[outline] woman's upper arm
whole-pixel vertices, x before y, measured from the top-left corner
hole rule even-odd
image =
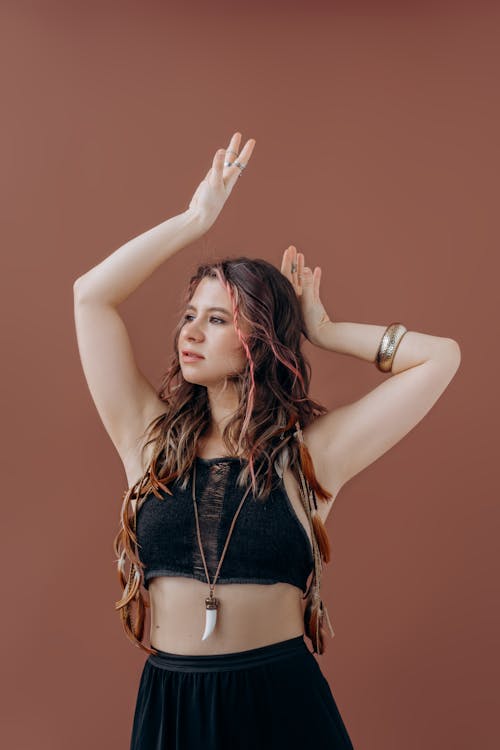
[[[316,418],[303,433],[312,446],[311,451],[316,456],[326,482],[337,489],[380,457],[404,437],[420,422],[433,406],[449,384],[460,364],[460,350],[454,342],[442,346],[442,353],[420,364],[392,375],[356,401],[341,406]]]
[[[165,406],[150,383],[137,366],[128,333],[123,320],[114,306],[91,299],[83,299],[74,285],[74,313],[78,347],[85,378],[93,400],[103,424],[118,452],[122,458],[128,454],[152,419],[165,410]]]

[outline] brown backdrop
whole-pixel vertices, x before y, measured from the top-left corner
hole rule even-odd
[[[79,364],[72,310],[72,281],[129,239],[184,209],[214,155],[236,129],[258,141],[251,163],[209,235],[169,260],[122,307],[141,368],[158,386],[170,349],[180,291],[197,262],[216,253],[244,253],[278,263],[290,242],[323,269],[322,298],[332,319],[379,324],[401,319],[409,329],[456,338],[462,349],[462,364],[450,386],[421,424],[392,450],[343,487],[328,522],[334,557],[325,572],[323,589],[336,632],[321,663],[357,750],[492,750],[498,746],[498,563],[493,551],[498,538],[497,428],[498,249],[499,10],[493,3],[351,2],[73,2],[3,2],[1,9],[3,274],[3,449],[2,744],[10,749],[127,748],[139,676],[145,656],[127,641],[113,604],[121,594],[111,545],[126,480],[122,465],[96,413]],[[318,350],[305,343],[313,368],[312,395],[331,408],[361,396],[385,377],[366,362]]]

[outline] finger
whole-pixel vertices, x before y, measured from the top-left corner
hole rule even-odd
[[[218,182],[222,181],[223,175],[223,168],[225,156],[225,149],[218,149],[214,156],[212,166],[212,175],[214,179]]]
[[[290,272],[293,284],[296,292],[298,293],[299,287],[298,275],[299,271],[300,256],[301,254],[297,252],[296,248],[293,246],[292,252],[290,256]]]
[[[223,149],[218,149],[214,155],[211,167],[209,169],[204,178],[206,181],[209,179],[210,175],[214,173],[215,175],[215,169],[216,165],[220,159],[220,155],[225,153]]]
[[[284,261],[286,272],[285,274],[292,284],[297,295],[300,297],[303,289],[302,282],[304,263],[304,253],[297,253],[296,247],[292,245],[287,249]]]
[[[246,167],[252,155],[256,143],[255,139],[248,139],[239,155],[238,161],[242,163],[242,166]]]
[[[232,165],[226,168],[227,180],[226,185],[231,189],[242,174],[248,164],[254,149],[256,143],[255,139],[249,139],[237,157],[233,153],[229,154]],[[236,160],[241,165],[240,167],[235,164]]]
[[[280,272],[284,275],[286,275],[285,265],[286,263],[286,253],[287,251],[285,250],[282,255],[282,259],[280,268]]]
[[[291,245],[284,251],[281,268],[281,271],[289,280],[293,285],[294,281],[291,270],[291,265],[295,256],[296,250],[295,246]]]
[[[314,293],[315,297],[319,299],[319,290],[321,278],[321,268],[317,266],[314,270],[313,281],[313,285]]]
[[[297,278],[297,284],[301,292],[304,276],[304,254],[298,252],[297,259],[297,272],[296,270]]]
[[[304,301],[307,306],[315,304],[316,298],[314,288],[313,274],[309,266],[304,268],[303,282],[302,293]]]
[[[229,145],[225,151],[225,155],[223,173],[224,184],[228,189],[228,193],[229,195],[234,184],[237,179],[239,170],[233,163],[239,158],[239,152],[241,140],[241,133],[235,132],[231,138]],[[234,176],[232,183],[229,178],[234,174]]]
[[[316,303],[319,299],[319,288],[320,270],[316,266],[313,273],[309,267],[304,267],[303,286],[303,293],[307,301],[311,303]]]
[[[297,292],[297,271],[292,269],[297,265],[297,249],[295,245],[291,245],[286,249],[285,271],[285,275],[292,285]]]
[[[234,133],[226,150],[226,162],[234,162],[238,158],[241,141],[241,133],[237,132]],[[227,172],[230,167],[225,165],[225,177]]]

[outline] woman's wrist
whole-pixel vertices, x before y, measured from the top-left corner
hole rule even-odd
[[[194,231],[198,237],[202,236],[211,228],[217,217],[210,216],[206,213],[201,212],[195,209],[188,208],[184,213],[185,216],[192,225]]]

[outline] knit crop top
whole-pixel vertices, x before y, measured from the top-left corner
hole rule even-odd
[[[314,567],[314,559],[310,540],[292,505],[280,475],[267,499],[256,499],[251,490],[247,495],[236,521],[216,583],[254,583],[267,584],[286,582],[306,591],[308,578]],[[139,559],[144,563],[144,585],[147,590],[151,578],[159,576],[178,576],[194,578],[207,583],[203,561],[199,550],[193,504],[192,475],[184,491],[175,479],[169,486],[172,496],[160,490],[161,501],[151,492],[146,495],[137,513],[136,526]],[[245,491],[236,481],[243,460],[238,457],[225,456],[216,458],[196,458],[196,498],[201,538],[210,580],[213,580],[234,515]]]

